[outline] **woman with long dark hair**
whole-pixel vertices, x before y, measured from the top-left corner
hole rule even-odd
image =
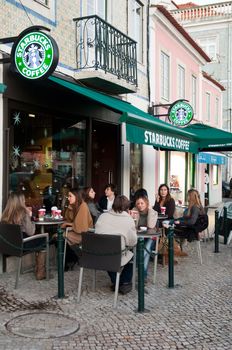
[[[93,220],[94,225],[95,224],[97,220],[101,213],[101,212],[99,209],[98,204],[94,202],[94,200],[96,193],[93,188],[89,186],[84,188],[82,193],[83,197],[83,199],[87,204]]]
[[[161,184],[158,189],[158,194],[156,198],[155,205],[154,203],[153,209],[159,213],[161,213],[161,207],[165,207],[166,209],[165,215],[169,216],[168,217],[168,219],[172,219],[174,214],[175,208],[175,200],[171,197],[169,187],[165,184]]]

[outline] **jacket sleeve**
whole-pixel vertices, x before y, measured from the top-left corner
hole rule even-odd
[[[80,207],[78,212],[73,222],[73,230],[77,233],[87,232],[88,230],[88,228],[92,228],[93,226],[93,221],[88,207],[86,203],[84,202],[83,202]]]
[[[131,222],[128,232],[126,243],[126,244],[128,247],[132,247],[136,245],[137,243],[137,234],[134,222],[135,221],[131,218],[132,219]]]
[[[156,211],[153,209],[149,209],[148,213],[147,222],[147,226],[148,228],[152,228],[152,229],[156,227],[157,219],[158,219],[158,215],[157,211]]]
[[[155,202],[155,203],[153,207],[153,211],[154,210],[159,213],[161,213],[160,203],[156,201]]]
[[[167,203],[166,208],[166,214],[170,220],[171,218],[172,220],[175,210],[175,201],[172,197],[171,200]]]
[[[20,226],[21,227],[21,231],[25,233],[29,236],[30,236],[34,235],[35,231],[35,223],[31,221],[31,219],[29,215],[27,213],[24,217],[22,222]]]
[[[199,208],[195,206],[194,205],[191,209],[191,211],[190,216],[184,216],[184,224],[186,224],[188,226],[193,226],[195,224],[200,213],[200,208]]]

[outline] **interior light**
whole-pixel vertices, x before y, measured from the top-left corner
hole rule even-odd
[[[33,114],[29,113],[28,116],[28,117],[35,118],[35,114]]]

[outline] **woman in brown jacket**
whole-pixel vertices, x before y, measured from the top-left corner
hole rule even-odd
[[[68,197],[69,205],[65,211],[64,216],[65,221],[62,225],[62,229],[63,228],[71,227],[68,231],[66,231],[67,246],[65,261],[65,271],[72,270],[76,262],[78,262],[78,258],[76,252],[78,252],[78,246],[81,242],[83,233],[88,231],[88,229],[93,227],[93,221],[87,203],[83,200],[82,196],[82,192],[74,188],[69,190]]]
[[[81,192],[76,189],[70,189],[68,196],[69,205],[65,212],[64,216],[65,220],[64,224],[62,226],[63,228],[70,227],[72,228],[68,233],[67,239],[70,246],[81,243],[81,234],[88,231],[88,229],[93,227],[93,221],[87,204],[83,200]]]

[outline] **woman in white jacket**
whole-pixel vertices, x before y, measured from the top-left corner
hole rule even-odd
[[[121,265],[124,266],[123,270],[120,276],[119,288],[119,292],[125,294],[132,290],[132,276],[133,272],[132,265],[130,261],[133,255],[132,251],[128,249],[131,248],[137,243],[137,235],[135,225],[133,218],[129,215],[128,211],[130,204],[129,200],[125,196],[121,195],[115,198],[112,208],[109,212],[103,213],[98,219],[95,226],[95,233],[100,234],[113,234],[121,236],[121,247],[124,252],[122,255]],[[108,272],[111,279],[112,285],[111,289],[114,290],[115,285],[116,281],[116,272]]]

